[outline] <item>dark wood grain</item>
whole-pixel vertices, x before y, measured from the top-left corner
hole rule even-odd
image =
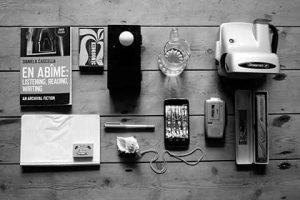
[[[142,151],[153,148],[161,152],[165,151],[164,140],[164,133],[163,116],[159,117],[128,117],[101,117],[101,151],[101,162],[131,162],[132,160],[120,156],[116,150],[116,140],[117,136],[123,137],[134,136],[137,138]],[[270,159],[300,159],[300,137],[298,131],[300,127],[298,127],[299,115],[269,115],[268,121],[270,140],[270,145],[269,149],[270,153]],[[211,142],[205,141],[204,120],[204,116],[192,116],[190,119],[190,143],[189,150],[183,152],[179,151],[174,153],[186,153],[197,147],[201,148],[205,154],[204,159],[212,161],[219,160],[235,160],[235,139],[234,116],[227,116],[227,123],[225,133],[225,141]],[[156,127],[155,132],[112,131],[108,131],[103,128],[104,123],[108,121],[113,121],[131,124],[154,124]],[[148,154],[136,161],[140,162],[149,161],[153,156],[153,154]],[[202,155],[196,152],[194,155],[187,157],[188,160],[196,160]],[[177,160],[166,156],[167,160]]]
[[[180,36],[188,41],[191,47],[192,56],[191,57],[188,64],[187,69],[216,70],[215,61],[215,43],[218,38],[219,27],[180,27],[179,32]],[[171,27],[142,27],[141,31],[143,36],[142,52],[141,56],[142,60],[141,65],[143,70],[158,70],[157,63],[157,57],[162,50],[163,46],[168,40]],[[282,70],[283,69],[300,69],[299,65],[300,61],[300,54],[298,50],[300,47],[300,27],[279,27],[279,39],[278,54]],[[20,69],[20,27],[0,27],[0,46],[6,48],[0,48],[0,70],[4,70],[8,71]],[[73,27],[72,62],[73,70],[78,70],[78,27]],[[104,51],[105,65],[105,69],[107,69],[107,63],[106,59],[107,51]],[[105,44],[107,44],[107,29],[105,26]],[[107,49],[107,45],[105,45],[105,49]]]
[[[139,95],[126,92],[122,92],[117,95],[111,96],[107,87],[106,73],[103,75],[88,75],[77,72],[73,72],[73,106],[70,108],[41,108],[37,107],[31,108],[20,109],[19,100],[19,72],[4,72],[0,73],[0,112],[0,116],[19,116],[26,113],[39,112],[70,113],[84,114],[85,113],[97,113],[101,115],[115,114],[132,114],[153,115],[162,114],[163,99],[173,97],[181,97],[188,98],[190,102],[191,114],[204,114],[204,101],[209,98],[217,95],[226,101],[229,115],[233,113],[233,104],[234,90],[239,89],[252,88],[269,90],[269,113],[300,113],[300,84],[298,84],[300,77],[300,71],[296,70],[286,70],[283,78],[279,78],[271,74],[266,80],[258,81],[247,81],[241,82],[223,81],[219,78],[216,71],[186,71],[177,79],[167,78],[158,71],[151,71],[143,72],[142,88]]]
[[[37,1],[31,0],[21,1],[7,0],[0,3],[0,24],[12,26],[27,25],[63,25],[67,24],[74,25],[88,25],[123,24],[161,25],[218,25],[222,22],[235,21],[252,21],[257,18],[265,18],[273,20],[274,24],[278,25],[293,26],[299,25],[300,17],[297,13],[299,8],[299,1],[295,0],[286,1],[282,0],[268,1],[269,0],[253,1],[244,0],[238,1],[232,1],[212,0],[208,2],[204,0],[195,0],[186,2],[181,0],[153,1],[144,1],[134,0],[130,1],[108,0],[97,1],[95,0],[88,0],[84,2],[80,2],[73,0],[65,0],[54,3],[51,1]]]
[[[131,1],[109,0],[98,1],[94,0],[79,1],[71,0],[52,1],[26,0],[22,1],[12,0],[0,1],[0,200],[21,199],[27,200],[40,199],[109,199],[151,199],[155,200],[166,199],[252,199],[300,199],[300,138],[299,134],[300,126],[300,29],[299,0],[286,1],[282,0],[235,0],[231,1],[217,0],[206,1],[202,0]],[[48,168],[23,168],[19,167],[21,126],[20,116],[28,113],[101,114],[101,168],[88,167]],[[25,107],[21,109],[19,103],[20,26],[56,26],[58,25],[73,27],[72,67],[73,71],[73,105],[69,107]],[[108,24],[140,24],[143,37],[142,52],[141,56],[143,80],[140,94],[122,92],[111,96],[106,86],[107,72],[102,75],[91,75],[83,74],[78,71],[78,26],[103,26],[106,32]],[[279,41],[278,54],[282,71],[277,75],[271,75],[264,79],[255,81],[232,81],[220,79],[217,74],[215,65],[214,52],[220,24],[233,21],[251,22],[257,18],[269,19],[279,29]],[[190,100],[191,139],[190,150],[196,147],[201,147],[205,153],[203,161],[194,167],[187,166],[168,157],[168,170],[164,175],[158,175],[151,171],[148,161],[152,158],[150,154],[138,160],[120,157],[116,150],[116,137],[135,135],[142,149],[155,148],[160,151],[164,150],[163,135],[163,118],[162,114],[163,100],[170,97],[184,97]],[[235,165],[234,106],[233,99],[235,89],[263,89],[269,91],[269,115],[268,122],[270,138],[270,163],[264,168],[251,166],[239,167]],[[157,57],[168,38],[172,26],[178,26],[180,35],[190,43],[192,54],[186,71],[176,79],[170,79],[161,74],[157,67]],[[225,143],[206,143],[204,133],[204,100],[214,96],[220,97],[227,102],[227,121]],[[154,132],[109,132],[104,130],[103,125],[107,121],[119,121],[125,123],[155,124],[156,128]],[[105,70],[107,70],[107,51],[105,51]],[[187,158],[196,161],[196,154]]]
[[[24,172],[19,165],[0,165],[0,199],[21,199],[25,200],[40,199],[73,199],[106,199],[110,200],[121,199],[154,199],[156,200],[165,199],[216,199],[292,199],[296,200],[300,195],[299,185],[300,173],[299,169],[300,161],[287,160],[283,161],[271,161],[264,172],[254,168],[238,169],[233,162],[202,162],[194,167],[187,166],[182,163],[168,163],[168,169],[166,173],[162,175],[158,175],[151,171],[147,163],[141,164],[102,164],[99,170],[70,169],[62,170],[45,169],[34,172]]]
[[[165,149],[163,135],[163,116],[149,116],[139,117],[125,116],[123,117],[101,117],[101,162],[130,162],[134,161],[139,162],[144,162],[148,161],[152,158],[153,154],[149,154],[140,159],[134,160],[119,156],[116,149],[116,140],[117,136],[123,137],[132,136],[136,137],[142,151],[148,149],[153,148],[161,152]],[[269,115],[269,121],[268,119],[270,139],[270,159],[300,159],[300,138],[299,133],[300,125],[298,122],[300,119],[300,115]],[[234,122],[234,116],[228,116],[226,131],[225,143],[219,142],[211,144],[205,142],[204,129],[204,116],[190,116],[191,136],[191,142],[189,150],[199,147],[204,151],[205,155],[204,160],[208,160],[212,161],[217,160],[235,160],[235,145]],[[20,149],[20,129],[21,125],[20,118],[0,118],[0,148],[1,152],[0,157],[0,163],[19,163]],[[103,125],[108,121],[121,122],[127,124],[154,124],[156,127],[154,132],[136,131],[105,131]],[[187,158],[189,160],[196,160],[201,154],[196,154]],[[167,160],[175,160],[168,157],[167,157]],[[184,152],[176,152],[180,153]]]

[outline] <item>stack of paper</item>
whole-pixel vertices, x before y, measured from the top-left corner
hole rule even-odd
[[[22,115],[21,136],[21,141],[20,164],[24,166],[37,165],[44,165],[48,166],[55,165],[100,165],[100,119],[99,115]],[[79,147],[82,149],[75,149],[78,148]],[[76,153],[79,155],[74,155]]]

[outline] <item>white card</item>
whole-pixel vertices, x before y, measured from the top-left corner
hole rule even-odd
[[[23,166],[28,166],[43,165],[47,166],[56,165],[100,165],[100,119],[99,115],[23,115],[21,122],[21,141],[20,164]],[[93,154],[91,157],[80,159],[75,158],[73,154],[73,144],[93,144]]]

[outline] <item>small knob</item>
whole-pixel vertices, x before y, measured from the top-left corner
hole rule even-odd
[[[119,40],[122,45],[125,46],[129,46],[133,43],[134,39],[134,37],[132,33],[128,31],[123,31],[119,36]]]

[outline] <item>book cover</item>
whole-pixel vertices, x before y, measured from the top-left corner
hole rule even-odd
[[[71,27],[27,27],[25,28],[21,28],[21,47],[20,70],[20,102],[21,106],[28,105],[72,105],[72,76],[71,53]]]
[[[79,28],[79,64],[80,70],[91,70],[102,71],[104,67],[104,57],[103,53],[104,49],[104,29],[102,28]]]

